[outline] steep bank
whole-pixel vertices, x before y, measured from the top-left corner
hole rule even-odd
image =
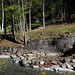
[[[53,38],[41,39],[33,40],[29,40],[27,44],[27,49],[32,50],[45,50],[54,51],[58,51],[62,52],[63,51],[67,51],[73,48],[74,42],[75,42],[73,37],[69,36],[68,37],[62,38]]]

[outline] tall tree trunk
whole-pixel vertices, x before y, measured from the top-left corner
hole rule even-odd
[[[12,31],[13,36],[15,41],[17,41],[17,37],[15,29],[15,19],[13,14],[11,10],[10,11],[11,15],[11,19]],[[14,2],[14,0],[10,1],[11,0],[7,0],[7,1],[10,7]]]
[[[1,24],[0,26],[0,33],[1,31]]]
[[[20,20],[20,28],[23,33],[22,23],[21,16],[21,15],[19,16]],[[20,1],[18,0],[18,5],[19,11],[20,13]]]
[[[70,24],[71,20],[71,0],[68,0],[68,21]]]
[[[45,0],[43,0],[43,29],[45,29]]]
[[[63,16],[64,16],[63,20],[64,22],[66,17],[65,16],[66,11],[65,10],[65,0],[63,0]]]
[[[54,24],[55,22],[54,17],[54,13],[55,12],[51,11],[51,23]]]
[[[4,27],[5,39],[6,37],[6,11],[4,11]],[[4,9],[5,7],[5,2],[4,4]]]
[[[5,39],[6,37],[6,12],[4,12],[5,17],[4,20],[4,27]]]
[[[27,20],[26,21],[26,30],[28,31]]]
[[[63,14],[63,10],[61,13],[61,20],[63,24],[63,16],[64,18]]]
[[[66,12],[64,7],[64,14],[63,12],[64,18],[63,20],[65,21],[66,17],[66,15],[65,17]]]
[[[18,16],[15,22],[16,26],[15,24],[15,30],[17,34],[19,31],[19,27],[18,29],[19,23]]]
[[[23,35],[24,41],[24,45],[26,45],[26,37],[25,26],[25,20],[24,9],[24,3],[23,5],[24,1],[22,0],[22,7],[23,11],[22,9],[23,15]]]
[[[19,24],[19,19],[17,19],[18,24],[17,22],[18,26],[17,25],[18,32],[17,30],[18,34],[21,29],[20,22]]]
[[[63,0],[61,0],[61,20],[63,24],[64,14],[64,9]]]
[[[15,26],[14,15],[12,15],[12,27],[13,31],[12,31],[14,38],[15,41],[17,41],[16,31],[15,30]]]
[[[54,16],[54,10],[52,8],[51,13],[51,23],[54,24],[55,23]],[[52,6],[53,4],[53,0],[51,0]]]
[[[2,0],[2,31],[3,33],[4,23],[4,0]]]
[[[31,8],[32,2],[33,1],[29,0],[29,31],[31,31]]]

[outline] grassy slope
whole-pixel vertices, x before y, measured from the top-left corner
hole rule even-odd
[[[71,24],[67,24],[55,25],[50,25],[45,27],[47,28],[43,30],[42,28],[42,30],[39,28],[35,30],[31,30],[33,31],[27,33],[27,34],[30,38],[31,39],[36,39],[49,38],[56,38],[60,37],[60,33],[62,36],[63,34],[67,35],[66,32],[71,32],[73,34],[71,34],[74,38],[75,36],[75,23]]]
[[[40,27],[36,29],[31,31],[32,32],[27,32],[27,38],[32,39],[37,39],[50,38],[59,38],[61,33],[61,35],[62,35],[66,34],[64,35],[67,35],[66,32],[70,32],[73,34],[71,34],[74,38],[75,36],[75,23],[71,23],[73,24],[66,24],[56,25],[52,25],[46,26],[46,29],[40,29],[43,27]],[[16,42],[13,43],[12,41],[4,39],[3,39],[1,43],[0,41],[0,46],[6,46],[10,47],[11,46],[15,47],[21,45],[24,43],[23,42],[19,40],[17,41],[20,42],[18,45],[18,43],[14,43]],[[21,33],[17,35],[21,40],[24,40],[21,38],[23,38]],[[20,44],[20,43],[22,43],[22,44]]]

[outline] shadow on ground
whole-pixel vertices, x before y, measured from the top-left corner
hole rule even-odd
[[[6,38],[4,35],[0,35],[0,41],[1,41],[5,39],[11,42],[18,44],[24,44],[22,43],[23,41],[18,38],[21,42],[15,41],[14,37],[10,34],[8,35],[6,35]]]
[[[73,48],[68,51],[65,51],[63,55],[62,56],[62,57],[69,56],[73,56],[71,55],[75,54],[75,44],[74,42]]]

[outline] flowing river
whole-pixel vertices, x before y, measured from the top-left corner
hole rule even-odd
[[[75,73],[67,72],[60,72],[56,73],[56,72],[47,71],[39,70],[28,67],[22,67],[18,64],[12,63],[14,62],[10,59],[0,59],[0,75],[75,75]]]

